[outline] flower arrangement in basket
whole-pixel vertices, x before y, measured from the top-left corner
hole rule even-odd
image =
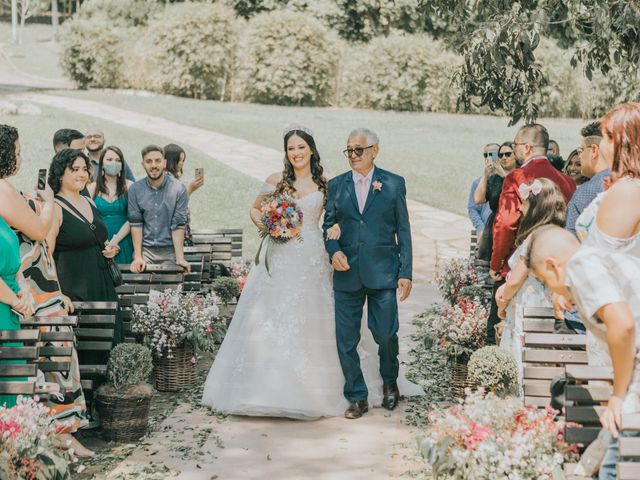
[[[154,374],[155,388],[160,391],[177,391],[196,382],[196,349],[205,352],[214,352],[224,337],[226,330],[226,324],[219,316],[218,298],[212,294],[201,296],[194,292],[183,293],[179,287],[177,290],[151,291],[146,307],[135,306],[132,324],[132,331],[143,335],[145,344],[150,347],[154,355]]]
[[[461,291],[466,287],[473,287],[478,281],[476,270],[469,264],[468,260],[462,259],[453,259],[446,262],[440,267],[436,273],[436,281],[438,289],[444,299],[451,305],[455,305],[459,300]]]
[[[524,405],[521,399],[510,397],[502,399],[490,393],[484,396],[482,391],[468,396],[463,404],[453,406],[444,411],[430,414],[431,427],[427,435],[419,442],[422,455],[431,466],[435,477],[453,480],[492,480],[501,478],[520,479],[563,479],[562,466],[564,462],[574,460],[576,455],[575,447],[568,444],[563,440],[564,422],[555,420],[555,411],[548,409],[539,409]]]
[[[122,442],[127,442],[139,439],[147,432],[151,399],[153,395],[153,389],[147,382],[153,368],[151,352],[148,347],[139,344],[129,343],[124,343],[118,345],[111,350],[107,367],[107,373],[108,383],[101,385],[95,393],[96,405],[99,412],[103,434],[106,439]]]
[[[45,405],[40,404],[37,396],[31,398],[18,396],[16,405],[10,408],[0,407],[0,478],[34,480],[58,479],[62,480],[70,478],[69,465],[74,459],[73,452],[60,450],[55,445],[56,427],[49,415],[49,410]]]
[[[232,262],[231,266],[229,270],[231,277],[235,280],[238,285],[240,292],[242,292],[248,276],[250,272],[253,265],[253,260],[245,259],[241,262]]]
[[[260,221],[263,226],[260,230],[260,234],[262,241],[255,257],[255,264],[258,265],[260,261],[260,255],[263,244],[267,242],[265,257],[265,267],[269,272],[269,248],[272,243],[283,244],[288,242],[293,239],[302,240],[300,235],[302,226],[303,214],[294,197],[287,193],[269,195],[261,204],[261,211],[262,213]]]

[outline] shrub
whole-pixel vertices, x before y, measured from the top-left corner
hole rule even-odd
[[[334,90],[335,76],[336,40],[330,36],[329,31],[309,14],[289,11],[278,11],[259,15],[250,21],[247,37],[244,42],[246,53],[242,58],[240,63],[242,94],[247,100],[262,103],[308,106],[328,104]]]
[[[89,20],[79,18],[66,22],[62,28],[61,41],[63,48],[60,60],[63,71],[83,90],[89,87],[106,88],[116,88],[122,85],[122,66],[124,59],[124,50],[121,45],[127,35],[124,29],[110,25],[110,21],[104,16],[96,16]]]
[[[477,281],[477,274],[474,268],[472,267],[467,259],[456,258],[447,261],[441,265],[436,273],[436,282],[438,289],[444,300],[448,301],[452,306],[458,301],[462,289],[475,285]]]
[[[164,93],[201,99],[218,99],[223,100],[228,93],[227,87],[230,83],[237,37],[234,25],[235,21],[234,11],[229,7],[219,4],[214,5],[201,3],[185,3],[168,6],[159,17],[150,22],[147,30],[151,51],[148,56],[149,67],[154,73],[149,77],[152,81],[151,88]]]
[[[119,390],[124,387],[131,386],[146,382],[153,368],[151,350],[141,344],[127,343],[116,345],[111,351],[107,367],[107,375],[109,382],[114,389]]]
[[[351,47],[344,58],[344,66],[341,76],[341,103],[355,107],[389,110],[420,111],[440,111],[455,108],[455,90],[451,85],[450,76],[459,61],[456,56],[445,52],[440,43],[425,35],[406,35],[394,33],[387,37],[377,37],[367,44]]]
[[[497,346],[487,346],[476,351],[472,354],[467,366],[469,379],[478,386],[494,393],[500,396],[512,395],[518,393],[519,387],[518,373],[515,359],[511,353]]]
[[[235,300],[240,294],[240,288],[237,282],[234,278],[230,277],[220,277],[215,279],[212,283],[212,288],[217,297],[222,301],[225,305]]]
[[[79,18],[86,20],[96,17],[107,17],[110,24],[116,24],[124,26],[131,26],[146,25],[151,17],[162,10],[162,4],[156,0],[86,0],[82,5],[78,13]]]

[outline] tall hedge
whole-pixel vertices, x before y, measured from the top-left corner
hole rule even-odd
[[[322,24],[306,13],[285,10],[261,14],[256,16],[249,22],[246,36],[242,43],[240,65],[241,75],[238,83],[244,98],[249,101],[285,105],[325,105],[331,102],[335,83],[336,53],[336,40]]]
[[[451,86],[451,75],[457,63],[456,57],[445,52],[440,43],[425,35],[409,35],[394,33],[387,37],[379,37],[366,44],[352,46],[344,56],[340,82],[340,104],[357,107],[387,110],[414,111],[443,111],[455,109],[455,94]]]
[[[118,88],[123,84],[122,68],[124,57],[124,49],[121,44],[126,37],[125,31],[118,27],[114,27],[106,16],[96,16],[90,19],[76,18],[64,23],[60,36],[63,49],[60,60],[63,71],[83,90],[89,87],[104,88]]]
[[[201,99],[225,99],[228,95],[228,85],[230,84],[237,41],[235,25],[236,18],[233,9],[225,5],[187,2],[167,6],[164,11],[150,22],[147,28],[150,51],[146,58],[153,73],[149,78],[151,83],[150,88],[164,93]]]

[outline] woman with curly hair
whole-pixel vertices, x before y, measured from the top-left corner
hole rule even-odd
[[[20,327],[18,315],[27,317],[33,315],[33,307],[28,287],[20,271],[20,260],[19,241],[12,228],[26,232],[31,237],[43,240],[51,226],[53,215],[53,195],[51,189],[47,188],[37,193],[44,202],[42,215],[38,216],[27,206],[19,193],[7,179],[18,171],[20,164],[20,143],[17,129],[7,125],[0,125],[0,250],[2,254],[0,258],[0,330],[18,330]],[[16,396],[0,396],[0,404],[9,407],[15,405]],[[2,363],[17,363],[7,361]]]
[[[56,261],[58,277],[62,292],[73,301],[117,301],[118,297],[105,259],[114,258],[119,251],[118,247],[108,243],[108,229],[94,203],[88,198],[81,194],[89,181],[90,159],[79,150],[65,149],[54,156],[49,169],[48,183],[56,195],[55,214],[53,225],[47,239]],[[122,341],[122,322],[117,320],[114,338],[115,344]],[[107,358],[90,358],[80,355],[80,363],[94,363]]]

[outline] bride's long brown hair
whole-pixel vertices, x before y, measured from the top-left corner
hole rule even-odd
[[[292,194],[297,191],[293,184],[296,179],[294,168],[288,158],[287,153],[288,140],[295,135],[303,139],[308,145],[312,153],[310,161],[311,165],[311,170],[313,182],[318,186],[318,190],[323,193],[325,204],[327,197],[327,180],[323,174],[324,169],[321,164],[320,155],[318,151],[313,137],[304,131],[294,129],[284,135],[284,149],[285,153],[284,160],[284,169],[282,173],[282,178],[275,189],[278,194],[286,192]]]

